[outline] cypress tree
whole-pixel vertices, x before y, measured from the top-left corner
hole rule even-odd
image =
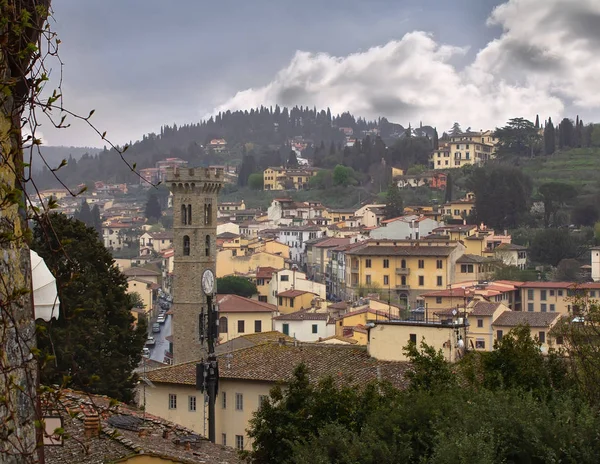
[[[92,208],[91,212],[92,218],[92,223],[94,228],[97,232],[100,238],[102,235],[102,222],[98,205],[97,204]]]
[[[388,189],[387,194],[387,199],[384,211],[385,218],[389,219],[401,216],[404,214],[403,202],[399,188],[396,182],[391,182]]]
[[[555,129],[553,124],[551,118],[549,118],[545,126],[544,133],[544,151],[545,155],[551,155],[555,152],[556,144]]]
[[[438,135],[436,127],[434,130],[433,141],[433,148],[434,150],[438,150],[439,148],[439,140]]]
[[[447,203],[452,201],[453,189],[453,179],[451,173],[447,173],[446,185],[444,202]]]
[[[535,126],[536,129],[539,129],[540,127],[539,119],[539,115],[536,115]]]
[[[93,227],[94,223],[93,222],[92,212],[91,211],[89,205],[86,200],[83,200],[80,210],[76,213],[75,218],[80,221],[84,223],[87,227]]]
[[[145,216],[149,221],[153,222],[157,222],[160,218],[162,216],[162,212],[160,204],[157,197],[155,193],[151,193],[147,202],[145,212]]]

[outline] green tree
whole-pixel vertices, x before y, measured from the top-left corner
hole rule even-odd
[[[333,181],[334,185],[339,186],[346,186],[353,185],[356,183],[354,170],[350,167],[345,166],[338,164],[333,171]]]
[[[289,154],[287,162],[287,166],[290,168],[297,168],[299,164],[298,163],[296,152],[293,150],[291,150]]]
[[[256,285],[246,278],[238,276],[226,276],[217,279],[217,288],[219,294],[234,294],[249,298],[258,293]]]
[[[463,133],[460,124],[457,122],[455,122],[449,132],[449,134],[451,137],[460,135]]]
[[[436,128],[434,129],[433,142],[433,148],[434,150],[438,150],[439,148],[439,138],[438,133]]]
[[[600,218],[600,211],[599,207],[595,204],[589,203],[584,203],[582,204],[578,204],[574,206],[571,212],[571,223],[577,226],[585,226],[592,227]]]
[[[502,265],[496,268],[493,275],[493,280],[500,280],[523,281],[538,281],[538,274],[535,270],[525,269],[521,269],[516,266]]]
[[[541,138],[538,131],[532,122],[523,118],[511,118],[505,126],[501,128],[497,128],[494,134],[498,141],[498,150],[500,154],[508,155],[527,156],[533,156]]]
[[[99,208],[97,204],[95,204],[91,211],[92,221],[92,225],[100,237],[102,237],[102,221]]]
[[[43,217],[41,224],[35,228],[32,247],[44,260],[57,281],[58,295],[60,299],[60,318],[47,323],[42,322],[38,343],[43,356],[50,356],[42,370],[42,381],[46,384],[64,384],[89,392],[101,394],[127,402],[133,401],[133,390],[137,382],[133,370],[138,366],[145,341],[147,328],[142,321],[134,328],[134,319],[131,314],[132,300],[127,294],[127,280],[114,263],[113,258],[98,239],[94,231],[81,222],[63,215],[54,213]]]
[[[316,173],[316,175],[311,177],[309,181],[309,187],[317,189],[327,189],[333,186],[333,182],[332,173],[330,170],[321,170]]]
[[[529,205],[532,188],[531,178],[515,166],[491,165],[473,169],[467,181],[467,186],[475,195],[475,218],[477,222],[482,222],[495,229],[513,229],[519,227],[529,213]]]
[[[94,220],[89,205],[86,200],[83,200],[80,208],[75,214],[75,218],[80,221],[84,223],[87,227],[94,227]]]
[[[161,218],[162,214],[162,210],[156,194],[152,192],[149,196],[145,209],[145,216],[150,223],[156,223]]]
[[[594,124],[591,131],[591,145],[595,147],[600,147],[600,124]]]
[[[576,147],[575,134],[575,129],[572,121],[568,118],[564,118],[560,123],[558,129],[558,140],[560,149],[568,147]]]
[[[557,215],[561,207],[567,204],[575,199],[577,195],[577,190],[572,185],[559,182],[549,182],[539,186],[538,191],[542,198],[544,205],[544,223],[545,227],[550,227],[550,219],[552,218],[554,226],[557,226]]]
[[[407,373],[407,377],[410,383],[409,388],[413,390],[417,390],[435,392],[441,389],[450,388],[457,385],[455,376],[450,365],[445,359],[444,355],[441,349],[436,351],[434,347],[427,345],[424,339],[420,342],[419,348],[414,342],[409,342],[402,350],[411,363],[412,367]]]
[[[560,261],[567,258],[575,258],[579,255],[578,244],[567,229],[542,229],[535,234],[531,242],[529,252],[530,259],[536,263],[552,265],[557,266]]]
[[[447,176],[446,181],[446,185],[444,198],[444,202],[447,203],[452,201],[453,197],[453,178],[451,173],[448,173]]]
[[[563,281],[576,282],[581,281],[583,277],[581,271],[581,264],[578,260],[570,258],[566,258],[561,260],[558,264],[555,271],[553,280],[558,281]]]
[[[386,219],[389,219],[401,216],[404,214],[404,210],[403,201],[397,182],[392,181],[389,185],[387,193],[387,197],[386,204],[384,210],[384,215]]]
[[[263,190],[264,186],[264,177],[262,173],[254,173],[249,176],[248,181],[248,187],[249,187],[253,190]]]
[[[545,155],[551,155],[555,152],[556,148],[556,138],[555,129],[553,124],[551,118],[549,118],[545,126],[544,131],[544,151]]]

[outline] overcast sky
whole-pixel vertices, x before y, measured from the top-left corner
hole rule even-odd
[[[539,118],[582,115],[585,121],[600,121],[600,63],[595,52],[600,48],[600,0],[302,0],[94,0],[53,0],[55,28],[62,41],[60,52],[63,63],[63,91],[67,108],[85,115],[95,108],[94,123],[116,143],[135,141],[150,132],[158,132],[162,124],[195,122],[221,109],[242,109],[271,104],[329,107],[336,113],[348,110],[367,119],[384,116],[403,125],[423,123],[447,130],[455,120],[474,129],[492,128],[515,116]],[[41,129],[46,144],[102,146],[103,142],[81,123],[57,132],[45,124]]]

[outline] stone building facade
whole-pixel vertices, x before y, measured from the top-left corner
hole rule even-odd
[[[202,289],[201,279],[205,269],[210,269],[216,274],[216,237],[217,215],[217,196],[223,185],[224,173],[222,168],[169,168],[167,172],[167,184],[173,194],[174,220],[173,224],[174,258],[173,299],[174,297],[172,332],[173,340],[173,359],[175,364],[198,360],[206,356],[206,346],[200,342],[201,316],[202,309],[207,310],[207,298]]]

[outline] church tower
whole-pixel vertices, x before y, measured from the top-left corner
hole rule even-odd
[[[172,326],[173,348],[173,360],[175,364],[196,361],[207,356],[206,332],[207,328],[206,314],[210,305],[212,296],[203,283],[203,275],[210,274],[207,270],[212,271],[212,276],[216,281],[216,246],[217,196],[223,186],[224,172],[222,168],[183,168],[177,167],[167,169],[166,182],[173,195],[174,266],[173,275],[173,317]]]

